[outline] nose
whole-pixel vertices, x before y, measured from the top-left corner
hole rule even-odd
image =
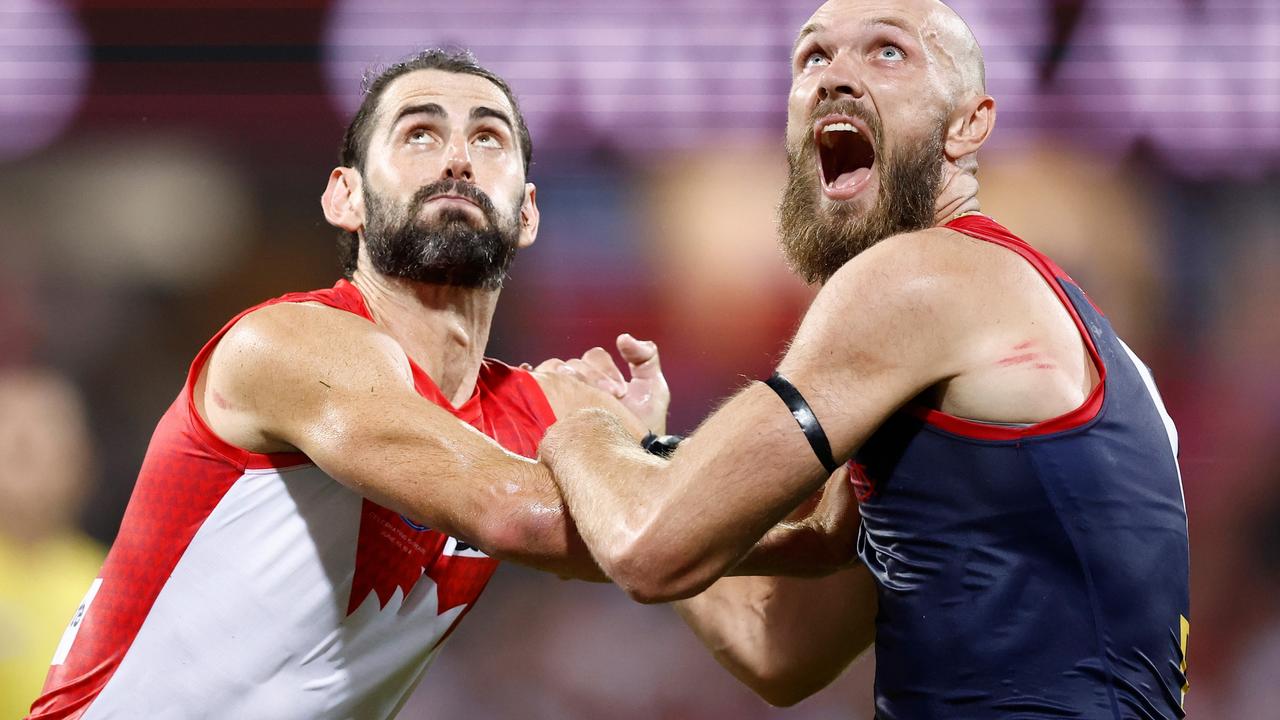
[[[859,98],[864,95],[865,89],[853,60],[849,59],[848,53],[839,53],[825,69],[820,80],[817,92],[819,101],[837,100],[843,97]]]
[[[444,178],[469,182],[474,182],[474,176],[473,167],[470,159],[466,139],[456,137],[449,143],[443,175]]]

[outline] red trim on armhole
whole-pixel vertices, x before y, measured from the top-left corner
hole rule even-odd
[[[1058,280],[1064,280],[1076,284],[1069,275],[1049,259],[990,218],[982,215],[967,215],[950,221],[944,226],[965,235],[1001,246],[1018,254],[1038,271],[1069,313],[1076,325],[1098,372],[1098,382],[1082,405],[1062,415],[1024,427],[1008,427],[965,419],[919,405],[908,406],[908,411],[930,425],[953,434],[974,439],[1000,441],[1018,440],[1062,432],[1080,427],[1092,421],[1101,410],[1105,395],[1106,367],[1085,324]]]

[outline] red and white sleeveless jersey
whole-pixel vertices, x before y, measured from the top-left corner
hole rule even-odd
[[[357,288],[341,280],[332,289],[286,295],[246,311],[229,323],[196,356],[181,394],[158,422],[116,541],[57,648],[42,695],[32,705],[30,719],[175,718],[209,717],[274,720],[293,718],[387,718],[393,716],[420,679],[447,635],[474,603],[498,564],[482,552],[366,499],[329,477],[301,454],[256,455],[225,443],[207,427],[192,405],[193,384],[216,343],[231,325],[257,307],[282,302],[317,302],[372,319]],[[486,359],[472,399],[454,409],[420,367],[412,365],[416,391],[515,452],[531,458],[554,413],[533,377],[524,371]]]

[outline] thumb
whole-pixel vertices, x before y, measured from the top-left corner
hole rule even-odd
[[[629,364],[632,378],[648,379],[658,377],[661,373],[657,344],[651,341],[640,341],[629,334],[625,333],[617,337],[617,347],[622,357]]]

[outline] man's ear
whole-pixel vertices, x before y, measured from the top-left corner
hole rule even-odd
[[[536,186],[532,183],[526,183],[523,202],[520,211],[520,234],[517,247],[523,249],[535,243],[540,221],[540,214],[536,204]]]
[[[363,228],[365,220],[362,179],[358,171],[347,167],[338,167],[332,171],[321,200],[326,219],[331,225],[355,234]]]
[[[945,144],[945,153],[949,159],[955,160],[974,154],[985,142],[993,130],[996,117],[995,101],[992,97],[984,95],[976,98],[963,105],[952,117],[948,126]]]

